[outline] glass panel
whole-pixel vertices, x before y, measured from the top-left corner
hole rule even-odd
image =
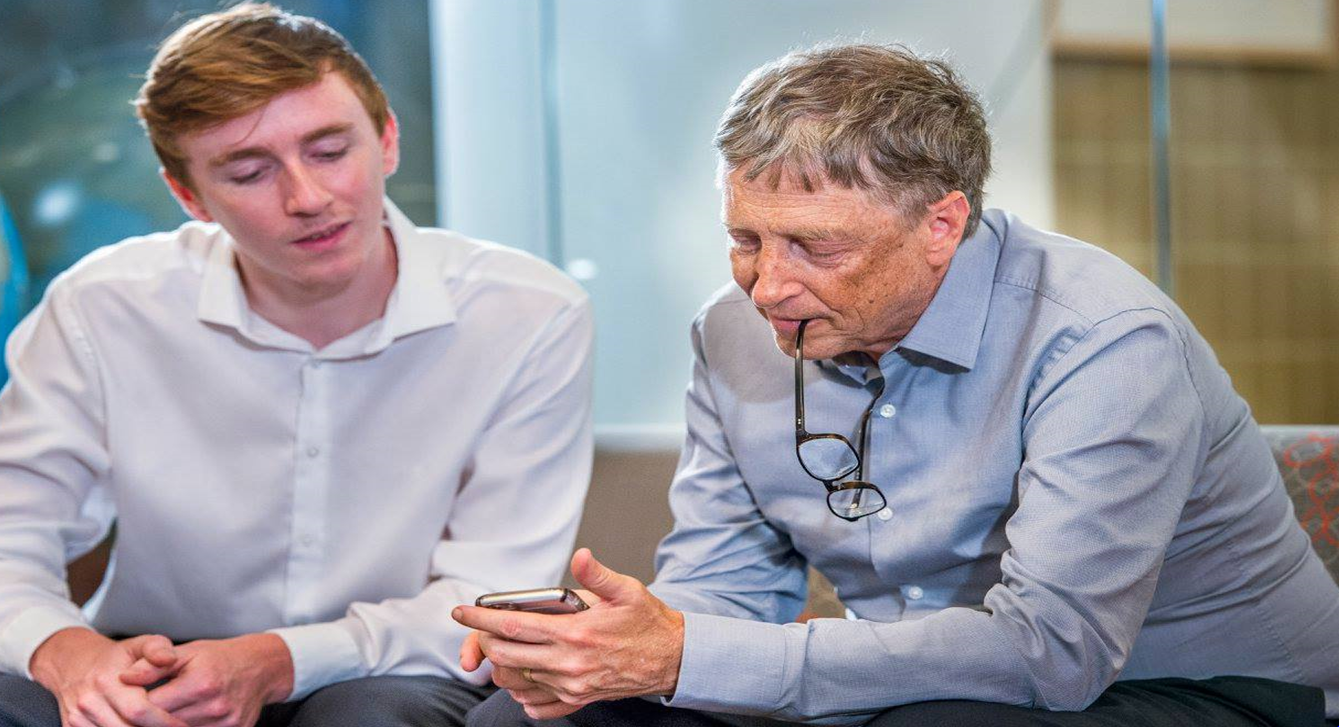
[[[8,200],[32,268],[34,301],[52,277],[94,248],[134,235],[173,228],[186,219],[157,176],[158,163],[129,106],[159,40],[186,19],[217,8],[216,2],[163,2],[159,0],[125,0],[113,3],[4,3],[0,32],[0,191]],[[294,0],[282,4],[289,11],[321,18],[348,38],[380,78],[401,121],[401,167],[388,185],[390,196],[419,224],[435,223],[427,6],[426,0],[391,0],[373,5],[342,0]]]
[[[1050,69],[1044,44],[1044,4],[1041,0],[1010,3],[858,0],[739,0],[717,3],[670,0],[564,0],[552,3],[554,83],[563,257],[570,271],[581,276],[592,295],[598,324],[596,422],[605,429],[676,429],[681,426],[683,387],[690,366],[686,332],[696,312],[713,291],[730,282],[711,139],[730,94],[749,70],[794,48],[836,38],[905,42],[922,52],[947,54],[987,103],[996,146],[996,171],[989,185],[989,205],[1009,208],[1035,224],[1051,226]]]

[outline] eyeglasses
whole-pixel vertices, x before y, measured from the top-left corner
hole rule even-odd
[[[809,320],[802,320],[797,331],[795,357],[795,396],[796,450],[797,458],[808,475],[822,483],[828,492],[827,503],[830,510],[835,516],[853,522],[883,510],[887,505],[885,497],[878,487],[863,479],[863,456],[869,421],[875,401],[871,401],[861,417],[859,432],[859,452],[844,435],[833,433],[808,433],[804,424],[803,335]],[[846,478],[854,473],[853,479]]]

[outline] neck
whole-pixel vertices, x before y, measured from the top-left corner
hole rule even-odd
[[[384,230],[384,243],[373,248],[358,274],[340,286],[295,287],[291,285],[267,285],[256,272],[239,257],[238,266],[249,307],[257,314],[278,327],[300,337],[319,349],[365,326],[384,315],[386,305],[397,278],[398,264],[395,247],[389,231]]]

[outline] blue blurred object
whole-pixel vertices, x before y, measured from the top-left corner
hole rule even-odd
[[[29,281],[29,274],[26,260],[12,216],[2,194],[0,194],[0,276],[3,280],[0,296],[0,340],[7,341],[9,335],[27,310],[27,296]],[[2,355],[0,358],[0,386],[7,382],[8,374]]]

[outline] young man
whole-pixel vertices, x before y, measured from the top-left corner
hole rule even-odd
[[[250,3],[192,21],[164,41],[136,103],[172,193],[197,222],[98,251],[61,276],[8,343],[11,382],[0,396],[0,669],[0,725],[98,726],[455,724],[488,691],[454,663],[466,630],[446,617],[452,607],[485,592],[554,582],[573,541],[589,473],[590,309],[583,291],[549,266],[524,254],[443,231],[417,228],[382,195],[398,159],[397,122],[371,72],[340,36],[313,19]],[[118,524],[113,564],[98,595],[83,613],[67,600],[63,564],[103,539],[113,521]]]
[[[658,552],[656,582],[648,589],[578,551],[572,570],[596,604],[575,615],[507,614],[463,605],[456,616],[483,633],[462,652],[469,669],[488,657],[501,691],[470,715],[473,727],[532,724],[673,726],[823,724],[1099,727],[1105,725],[1314,726],[1339,710],[1339,592],[1300,528],[1260,430],[1202,337],[1175,304],[1135,271],[1098,248],[1034,228],[999,210],[980,211],[991,151],[984,112],[950,67],[895,47],[851,45],[794,53],[756,70],[742,82],[718,129],[724,221],[735,282],[709,302],[693,325],[695,367],[687,398],[688,435],[670,496],[677,524]],[[804,603],[806,564],[830,578],[853,617],[791,623]]]

